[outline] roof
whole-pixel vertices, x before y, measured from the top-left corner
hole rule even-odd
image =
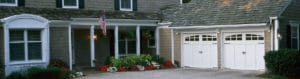
[[[216,25],[222,25],[243,24],[264,23],[265,23],[269,21],[269,17],[272,17],[280,15],[280,14],[290,2],[290,0],[192,0],[191,2],[184,4],[180,6],[174,6],[163,10],[164,20],[173,22],[172,26],[185,26]]]
[[[99,10],[93,10],[75,9],[64,9],[46,8],[38,8],[20,7],[2,7],[4,6],[0,7],[0,19],[15,15],[22,14],[32,14],[41,16],[46,18],[50,20],[71,20],[71,18],[99,18],[103,13],[103,11]],[[108,19],[134,19],[153,20],[161,20],[161,18],[160,14],[156,13],[151,13],[135,12],[131,12],[113,11],[109,11],[105,12],[105,14]]]

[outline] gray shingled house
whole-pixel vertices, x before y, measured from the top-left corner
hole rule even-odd
[[[247,70],[265,70],[265,65],[263,57],[266,51],[275,50],[282,48],[299,48],[299,7],[299,0],[192,0],[191,2],[182,4],[179,0],[0,0],[0,62],[4,64],[6,75],[14,71],[24,70],[27,68],[35,66],[44,66],[48,65],[50,59],[59,59],[67,62],[71,70],[74,66],[81,67],[93,67],[103,64],[107,57],[112,56],[116,58],[133,54],[139,55],[144,54],[160,55],[174,63],[178,61],[181,67],[190,66],[188,67],[211,68],[225,68]],[[104,14],[106,15],[107,37],[104,37],[99,26],[99,17]]]
[[[35,66],[42,66],[44,67],[48,65],[50,59],[58,59],[64,61],[68,64],[70,69],[74,67],[96,67],[99,65],[103,65],[108,57],[113,57],[118,58],[132,54],[136,55],[145,54],[157,55],[159,50],[157,42],[159,33],[158,28],[164,24],[160,24],[161,16],[159,13],[160,9],[170,5],[180,5],[180,0],[100,0],[0,0],[0,63],[5,64],[5,71],[6,75],[14,71],[26,70],[27,68]],[[107,36],[103,35],[99,25],[99,19],[102,15],[106,15],[106,22]]]
[[[300,0],[192,0],[191,2],[178,6],[174,6],[164,9],[162,13],[164,14],[164,21],[168,21],[171,25],[164,29],[170,29],[163,32],[168,32],[170,37],[166,37],[160,40],[161,43],[171,41],[170,48],[171,54],[165,54],[169,57],[180,62],[182,67],[186,66],[206,68],[223,68],[249,70],[265,70],[264,56],[266,51],[289,48],[299,49],[299,39],[300,9]],[[168,49],[161,48],[161,50],[166,50]],[[160,35],[164,37],[168,35]],[[163,34],[167,33],[160,33]]]

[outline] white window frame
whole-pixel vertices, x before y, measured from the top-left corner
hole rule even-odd
[[[121,56],[121,57],[130,55],[132,54],[129,54],[128,48],[129,50],[128,43],[130,41],[135,41],[136,43],[136,40],[134,39],[128,39],[126,38],[122,40],[118,40],[120,41],[118,42],[123,41],[125,42],[125,48],[122,49],[125,49],[125,53],[123,52],[121,52],[125,54],[120,54],[120,53],[119,51],[119,56]]]
[[[64,0],[62,0],[62,8],[77,9],[79,8],[79,0],[76,0],[76,5],[74,6],[65,5],[64,2]]]
[[[23,35],[24,39],[21,41],[13,41],[11,42],[11,40],[9,40],[9,45],[12,43],[20,43],[24,43],[24,52],[25,56],[24,54],[25,57],[24,58],[26,59],[22,60],[15,60],[13,61],[9,59],[9,61],[12,63],[16,63],[14,64],[18,63],[31,62],[43,62],[44,54],[43,56],[43,52],[42,50],[41,53],[42,59],[34,60],[29,60],[28,45],[30,43],[41,43],[41,50],[43,49],[43,40],[42,35],[44,34],[42,34],[44,30],[42,29],[9,29],[9,31],[12,30],[21,30],[23,31]],[[40,41],[29,41],[28,38],[28,31],[30,30],[38,30],[42,31],[40,33],[40,37],[41,37]],[[10,49],[10,47],[7,48]]]
[[[133,11],[133,0],[130,0],[130,4],[131,2],[130,7],[131,8],[122,8],[122,0],[119,0],[119,7],[121,11]]]
[[[156,48],[155,38],[152,38],[147,40],[148,48]],[[150,45],[150,40],[154,40],[154,45]]]
[[[0,6],[18,6],[18,0],[15,0],[15,3],[0,3]]]

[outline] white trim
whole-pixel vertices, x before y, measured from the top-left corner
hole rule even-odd
[[[65,6],[64,1],[65,0],[62,0],[62,8],[77,9],[79,8],[79,0],[76,0],[76,5],[72,6],[68,5],[69,6]]]
[[[182,68],[183,66],[184,68],[184,62],[185,64],[184,60],[185,62],[184,58],[185,60],[184,56],[183,52],[184,54],[184,47],[183,49],[184,42],[183,38],[184,40],[184,33],[180,33],[181,37],[180,39],[181,39],[180,43],[182,44],[180,45],[181,47],[180,46],[181,52],[180,50],[181,54],[180,52],[181,60],[181,64],[180,62]]]
[[[68,46],[69,50],[69,69],[72,70],[73,68],[73,61],[72,63],[73,59],[73,57],[72,53],[73,55],[72,50],[72,35],[71,37],[72,33],[72,31],[71,33],[72,29],[70,24],[68,27],[68,42],[69,48]]]
[[[91,25],[90,30],[90,44],[91,50],[90,48],[91,53],[90,51],[91,57],[90,61],[91,63],[91,67],[95,67],[95,62],[94,64],[95,56],[95,40],[93,36],[94,36],[94,25]]]
[[[274,22],[274,37],[275,35],[274,40],[274,48],[272,49],[277,50],[279,49],[279,44],[280,40],[279,42],[280,36],[280,34],[278,34],[279,26],[279,22],[278,17],[270,17],[271,20],[274,20],[275,24]]]
[[[160,37],[160,31],[158,30],[161,30],[157,27],[155,30],[155,36],[156,50],[156,55],[160,55],[160,39],[159,41]]]
[[[15,0],[15,3],[0,3],[0,6],[18,6],[18,0]]]
[[[183,0],[180,0],[180,4],[183,4]]]
[[[115,42],[114,40],[115,48],[114,46],[115,49],[115,53],[114,51],[115,55],[115,58],[118,59],[119,57],[119,37],[118,39],[119,35],[118,37],[119,30],[118,29],[118,25],[116,25],[114,31],[114,36],[115,36],[114,38]]]
[[[137,25],[136,30],[136,54],[139,56],[141,52],[140,51],[141,47],[140,49],[140,27],[141,26]]]
[[[171,31],[171,58],[173,65],[175,61],[174,60],[174,32],[172,28]]]
[[[130,0],[130,8],[122,8],[122,0],[119,0],[119,5],[120,11],[133,11],[133,0]]]
[[[243,24],[229,25],[214,25],[200,26],[188,26],[174,27],[170,27],[168,28],[177,29],[202,29],[217,28],[226,28],[233,27],[231,28],[242,27],[260,27],[268,25],[265,23],[259,23],[257,24]]]
[[[294,28],[296,28],[297,32],[296,30],[297,34],[296,36],[297,42],[296,41],[297,46],[297,49],[300,49],[299,42],[299,24],[291,24],[290,23],[292,29],[292,26]],[[290,36],[291,40],[290,39],[291,43],[291,48],[293,48],[293,44],[294,44],[296,43],[293,43],[292,38],[293,40],[293,34],[291,33],[291,36],[290,34],[291,38]],[[291,28],[291,31],[290,32],[292,32],[293,28],[292,30]]]

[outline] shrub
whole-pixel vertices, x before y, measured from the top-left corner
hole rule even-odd
[[[71,73],[70,72],[70,71],[68,67],[68,64],[65,62],[59,59],[51,59],[49,64],[48,67],[58,67],[61,71],[62,72],[65,74]]]
[[[164,65],[164,66],[168,68],[172,68],[173,66],[172,61],[169,60],[165,62]]]
[[[165,62],[164,58],[160,57],[162,56],[157,55],[152,57],[152,61],[154,61],[160,64],[163,64]]]
[[[295,77],[299,75],[300,73],[300,54],[298,50],[288,49],[280,49],[282,50],[275,51],[271,51],[267,53],[266,54],[264,58],[265,58],[266,66],[269,72],[277,75],[281,75],[289,77]]]
[[[188,3],[192,0],[183,0],[183,3]]]
[[[23,74],[20,72],[13,72],[8,76],[7,75],[6,79],[27,79],[27,77]]]
[[[33,67],[29,69],[28,68],[27,73],[28,79],[64,79],[64,78],[63,74],[59,68],[55,67],[41,68],[37,67]]]
[[[109,66],[107,65],[101,65],[103,66],[99,66],[99,70],[105,72],[108,70]]]
[[[0,65],[0,79],[4,79],[5,78],[4,73],[4,66],[1,62]]]

